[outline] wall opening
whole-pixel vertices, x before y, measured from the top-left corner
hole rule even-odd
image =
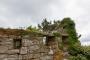
[[[20,49],[22,45],[22,39],[20,38],[15,38],[14,40],[13,38],[14,49]]]
[[[55,41],[55,37],[53,36],[46,36],[46,45],[48,46],[53,45],[54,41]]]

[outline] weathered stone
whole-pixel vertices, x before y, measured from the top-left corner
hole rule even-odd
[[[29,47],[29,50],[36,50],[40,48],[38,45],[33,45]]]
[[[30,40],[29,43],[30,47],[32,45],[34,45],[32,40]]]
[[[32,54],[35,53],[33,50],[28,50],[28,53]]]
[[[19,58],[19,56],[17,55],[8,55],[7,60],[18,60]]]
[[[47,56],[49,55],[40,57],[41,60],[53,60],[53,56]]]
[[[28,36],[24,38],[22,38],[22,42],[20,43],[22,43],[20,48],[16,49],[14,49],[14,43],[13,38],[17,38],[13,36],[14,37],[5,38],[3,39],[5,40],[1,39],[2,41],[0,43],[1,44],[0,47],[0,60],[53,60],[53,55],[54,51],[53,53],[54,50],[55,52],[58,47],[57,43],[53,42],[52,41],[52,46],[45,46],[47,45],[43,44],[43,37],[30,37]],[[49,48],[51,47],[51,49]]]
[[[22,47],[20,50],[20,54],[27,54],[27,47]]]
[[[18,57],[18,60],[22,60],[22,55],[18,55],[19,59]]]
[[[41,47],[39,51],[41,53],[47,53],[49,50],[47,48],[43,47]]]
[[[7,54],[0,54],[0,60],[2,60],[7,57]]]
[[[29,59],[28,55],[22,55],[22,59],[24,60],[28,60]]]
[[[0,46],[0,53],[6,53],[8,51],[8,47],[4,46]]]
[[[29,46],[29,40],[28,39],[24,39],[22,40],[23,46]]]
[[[14,48],[13,44],[9,45],[7,45],[8,49],[11,50]]]
[[[39,52],[38,54],[34,54],[33,57],[34,58],[39,58],[40,56]]]
[[[8,50],[7,53],[10,54],[18,54],[19,53],[19,49],[11,49],[13,50]]]
[[[32,59],[34,55],[35,54],[28,54],[28,59]]]
[[[44,56],[48,55],[48,53],[40,53],[40,56]]]
[[[34,45],[38,45],[39,43],[39,41],[35,39],[34,38],[33,43]]]

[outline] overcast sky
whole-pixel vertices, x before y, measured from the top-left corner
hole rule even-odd
[[[89,32],[90,28],[89,29],[90,25],[90,0],[0,0],[0,27],[10,27],[14,28],[19,27],[24,27],[24,26],[26,27],[30,25],[34,25],[35,26],[43,20],[43,18],[47,18],[48,20],[52,20],[56,19],[57,20],[61,20],[65,17],[70,17],[75,21],[76,25],[77,32],[80,34],[82,34],[82,38],[81,36],[80,41],[81,41],[83,45],[90,45],[90,40],[89,35],[90,37],[90,30]]]

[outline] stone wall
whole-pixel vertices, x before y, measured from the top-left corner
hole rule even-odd
[[[43,44],[43,37],[34,37],[26,36],[22,37],[22,47],[19,49],[14,49],[13,43],[14,45],[13,39],[17,37],[13,36],[8,36],[10,37],[6,36],[0,36],[0,60],[53,60],[53,55],[56,50],[57,50],[58,46],[56,41],[54,41],[52,46],[46,46],[44,42]]]

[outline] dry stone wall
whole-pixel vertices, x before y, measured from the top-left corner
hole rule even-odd
[[[22,45],[20,49],[15,49],[13,45],[14,44],[13,40],[15,37],[16,36],[11,36],[9,37],[5,36],[1,36],[0,39],[0,60],[53,60],[53,55],[56,48],[54,46],[58,47],[57,46],[57,45],[56,41],[53,46],[54,47],[53,49],[51,45],[51,47],[49,46],[45,46],[47,45],[43,44],[43,37],[34,37],[26,36],[22,37],[22,43],[21,41]]]

